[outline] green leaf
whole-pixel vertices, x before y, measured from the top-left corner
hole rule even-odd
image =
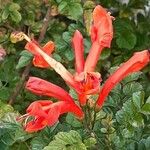
[[[16,3],[11,3],[9,7],[9,11],[13,12],[15,9],[16,11],[20,10],[20,6]]]
[[[67,5],[68,5],[66,1],[63,1],[59,4],[58,9],[60,13],[63,13],[67,11]]]
[[[146,115],[150,115],[150,103],[147,103],[143,105],[141,111],[142,113]]]
[[[32,59],[33,55],[27,51],[25,50],[20,53],[21,56],[18,63],[16,67],[16,69],[19,69],[25,66],[30,63],[30,62]]]
[[[18,63],[16,67],[16,69],[19,69],[27,65],[27,63],[28,65],[31,60],[31,57],[20,56],[22,57],[20,58]]]
[[[72,61],[74,58],[73,52],[71,50],[67,50],[65,53],[66,58],[70,61]]]
[[[106,50],[105,48],[104,52],[103,50],[101,55],[100,58],[101,60],[105,60],[106,59],[110,56],[111,52],[110,49],[107,48]]]
[[[134,48],[134,47],[136,43],[136,38],[135,34],[134,34],[131,32],[127,30],[125,31],[123,31],[119,33],[117,37],[116,42],[119,48],[124,48],[129,50]]]
[[[16,10],[12,11],[10,14],[11,18],[14,22],[19,23],[21,21],[22,17],[20,13]]]
[[[70,43],[71,41],[72,36],[71,35],[69,32],[64,32],[62,36],[62,38],[63,38],[65,42]]]
[[[11,107],[11,106],[0,101],[0,118],[4,116],[7,112],[13,112],[13,107]]]
[[[84,144],[85,144],[87,148],[92,149],[95,145],[97,142],[95,138],[91,137],[89,138],[85,140],[84,139]]]
[[[81,17],[83,13],[83,9],[81,5],[78,1],[63,1],[59,4],[58,9],[60,13],[65,15],[69,18],[75,20],[77,20]]]
[[[38,137],[40,136],[33,138],[31,143],[32,149],[33,150],[42,150],[46,144],[45,143],[43,139],[43,137]]]
[[[135,92],[137,92],[143,90],[143,88],[141,84],[137,82],[133,82],[126,84],[123,88],[123,93],[126,95],[131,95]]]
[[[141,72],[136,72],[134,73],[133,73],[125,78],[122,82],[123,84],[127,84],[128,82],[135,81],[139,79],[143,73]]]
[[[76,118],[75,118],[73,114],[68,113],[66,117],[66,122],[69,124],[73,127],[82,127],[81,121],[80,123]]]
[[[142,104],[143,106],[144,101],[145,93],[142,91],[137,92],[133,93],[132,98],[134,104],[140,111]]]
[[[69,16],[70,14],[69,18],[76,20],[79,20],[83,13],[83,9],[81,5],[81,4],[78,3],[74,3],[70,5],[69,8]]]
[[[3,13],[2,14],[2,20],[6,20],[8,18],[9,14],[9,10],[8,9],[4,9]]]
[[[53,56],[53,58],[60,62],[61,62],[62,59],[60,55],[56,53],[54,53]]]
[[[22,56],[28,57],[32,58],[33,56],[31,53],[26,50],[24,50],[19,54]]]
[[[43,149],[46,150],[63,150],[61,149],[66,150],[86,150],[86,148],[85,144],[82,143],[82,141],[81,137],[78,132],[77,132],[73,130],[71,130],[71,131],[67,133],[68,132],[59,132],[56,136],[55,134],[54,140],[49,143],[50,144]]]

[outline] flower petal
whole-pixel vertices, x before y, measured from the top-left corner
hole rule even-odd
[[[34,93],[38,95],[42,95],[49,96],[56,98],[59,100],[66,101],[68,101],[72,103],[73,101],[73,100],[69,94],[63,89],[60,87],[45,80],[35,77],[30,77],[26,84],[26,89],[27,89]]]
[[[45,111],[44,107],[50,106],[53,102],[48,100],[39,100],[41,101],[36,101],[30,104],[26,111],[27,111],[28,114],[32,116],[41,116],[46,118],[47,116],[46,112]]]
[[[35,120],[30,121],[26,124],[25,128],[25,132],[26,131],[30,133],[38,131],[46,127],[47,125],[47,120],[46,122],[45,118],[40,117]]]
[[[113,17],[109,15],[111,14],[109,13],[107,13],[107,12],[104,8],[99,5],[97,6],[96,6],[93,12],[93,23],[94,21],[93,25],[96,29],[97,31],[95,40],[98,40],[99,44],[104,47],[110,47],[111,41],[113,36],[113,32],[112,21]]]
[[[33,41],[31,41],[26,44],[26,49],[28,50],[35,55],[38,55],[42,56],[43,59],[58,73],[66,82],[68,84],[73,87],[76,91],[80,93],[80,89],[79,89],[77,81],[76,83],[73,76],[60,62],[58,62],[54,59],[48,55],[42,50],[40,46],[39,46]]]
[[[79,73],[83,72],[84,68],[84,54],[83,39],[82,34],[77,30],[76,30],[72,39],[72,44],[74,49],[75,59],[75,64],[76,72]]]
[[[47,68],[51,66],[44,60],[42,56],[39,55],[35,55],[33,59],[33,62],[34,66],[42,68]],[[53,42],[51,41],[50,41],[42,48],[45,53],[49,55],[53,52],[55,46]]]
[[[99,95],[99,97],[96,103],[97,103],[97,109],[100,109],[102,106],[106,98],[110,92],[116,85],[119,82],[128,75],[134,72],[136,72],[140,70],[150,62],[150,54],[148,50],[143,50],[145,51],[135,53],[130,59],[126,62],[110,76],[106,81]]]
[[[86,59],[85,64],[84,71],[87,72],[93,72],[94,71],[98,60],[101,53],[103,49],[103,47],[100,47],[99,43],[98,42],[94,42],[91,47],[90,51]]]
[[[107,13],[107,11],[99,5],[97,6],[96,6],[93,12],[93,25],[91,27],[91,37],[92,45],[86,60],[85,63],[84,71],[91,72],[95,71],[94,70],[100,55],[102,51],[105,47],[110,47],[111,41],[113,37],[113,33],[112,18],[114,17],[110,16],[110,13]]]

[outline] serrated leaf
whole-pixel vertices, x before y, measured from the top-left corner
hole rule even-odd
[[[63,1],[59,4],[58,9],[60,13],[65,15],[69,18],[74,20],[78,20],[83,13],[83,9],[80,3],[75,1]]]
[[[62,37],[64,40],[65,41],[68,43],[70,43],[72,37],[70,33],[68,32],[64,32],[62,36]]]
[[[143,88],[141,84],[137,82],[133,82],[126,84],[123,88],[123,93],[126,95],[131,95],[135,92],[137,92],[143,90]]]
[[[69,124],[73,127],[81,127],[82,126],[81,122],[80,122],[75,118],[73,114],[68,113],[66,117],[66,122]]]
[[[9,11],[13,12],[14,10],[18,11],[16,10],[20,10],[20,6],[16,3],[11,3],[9,7]]]
[[[141,72],[137,72],[133,73],[125,78],[122,82],[123,84],[127,84],[129,82],[138,80],[143,73]]]
[[[16,64],[16,69],[19,69],[26,66],[28,64],[29,64],[32,59],[31,55],[26,56],[24,55],[22,56],[21,56],[19,60],[17,66]]]
[[[0,118],[4,116],[5,114],[9,112],[13,112],[13,107],[11,107],[11,106],[0,101]]]
[[[66,8],[67,10],[66,6],[67,8],[67,2],[66,1],[62,1],[59,5],[58,8],[59,12],[63,13],[67,11]]]
[[[116,42],[119,48],[124,48],[129,50],[134,48],[134,47],[136,43],[136,39],[137,41],[135,34],[131,33],[133,32],[128,31],[124,31],[118,34]]]
[[[4,11],[2,13],[2,20],[6,20],[8,18],[9,14],[9,10],[8,9],[4,9]]]
[[[69,16],[70,14],[69,18],[76,20],[79,20],[83,13],[83,9],[81,5],[81,4],[78,3],[74,3],[70,5],[69,8]]]
[[[70,61],[72,61],[74,58],[73,52],[69,50],[68,49],[65,53],[66,58]]]
[[[147,103],[143,105],[141,111],[142,113],[146,115],[150,115],[150,103]]]
[[[144,99],[145,93],[142,91],[138,92],[133,93],[132,98],[134,104],[138,109],[139,110],[140,110],[142,105],[143,105],[144,101]]]
[[[31,53],[26,50],[22,50],[24,51],[21,51],[20,55],[22,56],[31,57],[32,59],[33,55]]]
[[[43,149],[45,150],[63,150],[61,149],[66,150],[86,150],[86,146],[82,143],[81,135],[80,137],[79,133],[73,130],[71,130],[71,131],[67,133],[68,132],[59,132],[56,136],[55,134],[54,140],[49,143],[50,144]]]
[[[12,11],[10,14],[11,18],[14,22],[19,23],[21,21],[22,17],[20,13],[16,10]]]

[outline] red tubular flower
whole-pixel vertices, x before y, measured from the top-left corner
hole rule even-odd
[[[79,73],[83,72],[84,68],[84,54],[83,39],[82,34],[77,30],[76,30],[72,39],[72,44],[74,49],[75,59],[75,64],[76,72]]]
[[[90,72],[94,71],[96,65],[100,54],[104,47],[110,47],[111,41],[113,36],[113,32],[112,21],[113,17],[109,15],[111,14],[109,13],[107,13],[107,11],[99,5],[97,6],[96,6],[93,12],[93,24],[91,28],[91,36],[92,46],[91,48],[88,56],[85,63],[85,67],[84,70]],[[92,62],[91,60],[92,58]]]
[[[58,62],[47,54],[48,53],[45,53],[41,47],[36,43],[34,41],[30,41],[26,44],[25,48],[30,51],[33,55],[37,55],[44,59],[46,63],[47,62],[48,65],[49,63],[49,67],[50,66],[65,80],[67,84],[74,88],[79,93],[81,92],[78,86],[78,84],[74,79],[73,75],[59,62]]]
[[[51,66],[43,59],[43,57],[34,51],[32,45],[29,43],[27,43],[25,47],[25,48],[29,50],[35,55],[33,59],[33,62],[34,66],[43,68],[47,68]],[[52,41],[48,41],[50,42],[46,43],[42,49],[47,55],[50,55],[54,50],[55,45],[54,44]],[[34,43],[38,45],[39,44],[35,41],[33,41]]]
[[[76,104],[70,103],[66,101],[62,101],[54,103],[52,101],[46,100],[39,100],[41,101],[36,101],[31,104],[30,105],[27,109],[27,114],[24,116],[27,116],[27,120],[30,116],[34,118],[25,124],[25,130],[28,132],[34,132],[42,129],[47,126],[52,126],[57,122],[60,115],[64,113],[70,112],[74,114],[79,118],[81,119],[83,118],[83,114],[81,110]]]
[[[100,90],[101,75],[97,72],[83,72],[79,74],[76,74],[75,76],[75,80],[79,82],[79,86],[82,92],[80,92],[82,93],[78,95],[80,103],[83,107],[86,103],[87,97],[87,95],[90,95],[98,93]]]
[[[130,59],[126,62],[110,76],[106,81],[99,95],[99,97],[96,103],[97,103],[97,108],[96,108],[97,110],[101,108],[106,98],[110,92],[115,86],[115,85],[128,75],[132,73],[140,70],[150,62],[150,54],[148,50],[143,50],[145,51],[135,53]]]
[[[26,89],[27,89],[33,93],[37,94],[38,95],[50,96],[60,100],[63,101],[73,102],[73,99],[71,97],[65,90],[58,86],[45,80],[35,77],[30,77],[26,84]]]

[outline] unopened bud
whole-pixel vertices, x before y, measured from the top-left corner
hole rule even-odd
[[[11,33],[10,37],[10,41],[13,43],[17,43],[18,42],[24,40],[24,33],[22,32],[16,32],[18,31]]]

